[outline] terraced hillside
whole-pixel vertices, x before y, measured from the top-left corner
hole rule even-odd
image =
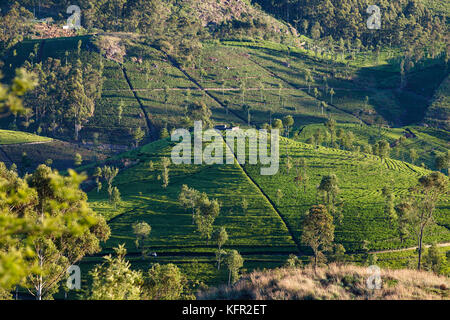
[[[266,42],[229,41],[205,43],[201,53],[193,64],[182,66],[170,56],[158,49],[147,45],[137,37],[126,34],[104,34],[117,38],[125,48],[124,65],[101,57],[94,42],[98,37],[85,36],[81,37],[23,41],[15,48],[17,55],[8,54],[3,72],[11,77],[13,69],[23,64],[35,49],[39,56],[32,59],[39,61],[52,57],[63,60],[76,57],[78,42],[82,42],[81,53],[97,64],[102,60],[104,81],[101,99],[97,101],[94,114],[84,126],[80,133],[82,139],[88,141],[96,139],[105,143],[127,145],[133,144],[133,132],[137,127],[146,128],[148,139],[156,139],[161,129],[165,127],[169,129],[182,126],[188,105],[202,100],[211,110],[213,119],[218,122],[248,123],[259,126],[287,115],[293,115],[297,128],[313,123],[323,123],[330,116],[342,123],[360,123],[373,124],[381,121],[395,125],[420,122],[436,89],[448,72],[439,59],[419,65],[408,74],[406,88],[398,90],[400,75],[396,65],[383,65],[382,61],[394,59],[395,53],[384,51],[377,67],[362,67],[357,64],[359,57],[347,67],[344,63],[331,63],[328,57],[314,57],[313,53],[304,49]],[[11,119],[3,119],[3,127],[8,127]],[[307,69],[311,74],[311,79],[306,79]],[[119,118],[119,105],[123,111]],[[372,58],[364,56],[366,62]],[[36,130],[32,124],[30,130]]]
[[[358,149],[363,150],[378,140],[384,139],[391,145],[390,156],[391,158],[411,163],[418,166],[424,164],[426,168],[436,170],[435,163],[436,154],[444,153],[448,150],[450,138],[448,131],[427,127],[412,126],[397,128],[380,128],[350,124],[338,124],[336,128],[343,130],[342,132],[346,134],[351,132],[354,136],[350,150]],[[301,142],[305,142],[315,134],[319,129],[324,137],[327,130],[323,124],[315,124],[302,127],[300,130],[293,131],[298,134],[295,139]],[[411,158],[411,150],[417,152],[417,158]],[[330,142],[329,139],[322,144],[328,146]],[[406,138],[401,141],[401,137]]]
[[[397,199],[408,194],[408,188],[416,184],[419,177],[425,175],[428,171],[410,164],[388,158],[382,161],[377,157],[370,155],[322,147],[316,148],[310,145],[290,140],[283,139],[280,148],[282,160],[280,166],[280,173],[272,177],[259,175],[259,166],[245,166],[246,171],[272,201],[279,212],[285,217],[287,224],[294,233],[297,239],[301,238],[303,216],[308,209],[319,201],[317,188],[323,176],[335,173],[339,181],[340,196],[343,202],[343,223],[337,226],[335,233],[336,241],[343,244],[348,252],[356,252],[361,250],[363,240],[370,240],[370,250],[389,249],[412,246],[416,241],[412,238],[407,239],[404,243],[400,243],[395,229],[389,225],[389,221],[383,210],[385,201],[382,192],[382,187],[391,187]],[[448,228],[450,224],[448,197],[437,208],[437,221],[439,225],[430,230],[426,241],[448,242],[450,238],[450,232]],[[296,184],[294,180],[297,173],[294,164],[301,158],[306,159],[305,171],[309,179],[304,190],[302,184]],[[286,146],[293,166],[288,175],[286,167]],[[279,190],[283,193],[281,199],[277,196]]]
[[[121,172],[114,181],[114,185],[118,187],[122,195],[122,203],[116,210],[108,201],[105,189],[99,193],[94,190],[87,194],[93,209],[109,218],[112,235],[110,239],[104,246],[103,253],[111,252],[114,246],[125,243],[134,267],[145,266],[148,261],[140,259],[141,251],[136,249],[134,236],[132,232],[132,223],[144,221],[151,225],[152,229],[149,239],[144,244],[150,251],[158,254],[158,258],[149,258],[153,261],[168,261],[180,264],[192,279],[196,279],[195,272],[201,272],[200,279],[209,283],[226,279],[226,270],[221,273],[216,271],[214,253],[217,246],[213,243],[208,244],[199,235],[192,220],[192,213],[183,209],[177,199],[183,184],[207,193],[208,197],[218,199],[221,204],[220,214],[214,223],[215,227],[224,226],[229,234],[229,239],[224,248],[239,250],[246,258],[245,268],[255,268],[279,266],[283,264],[288,254],[298,252],[297,246],[283,221],[266,198],[261,194],[256,186],[251,182],[238,165],[192,165],[170,166],[169,185],[165,190],[157,176],[161,174],[161,161],[164,156],[169,157],[173,144],[166,140],[161,140],[114,158],[116,161],[120,158],[132,161],[139,160],[137,164]],[[91,261],[99,261],[99,258],[92,257],[85,260],[84,268],[89,268]],[[241,204],[244,197],[250,205],[244,213]],[[201,265],[197,271],[190,269],[197,260]],[[155,164],[153,172],[149,166],[149,160]]]
[[[280,148],[282,160],[278,174],[274,176],[260,176],[260,165],[212,165],[170,165],[169,185],[165,190],[160,179],[162,157],[169,157],[173,144],[167,140],[161,140],[111,159],[110,164],[122,159],[135,164],[119,173],[113,184],[121,191],[123,201],[117,209],[108,203],[106,191],[91,191],[88,195],[94,209],[108,218],[113,237],[105,244],[103,253],[111,252],[112,247],[125,242],[132,264],[137,268],[144,267],[147,261],[175,262],[193,279],[200,278],[207,283],[220,283],[226,275],[214,270],[214,244],[205,242],[196,231],[191,212],[183,210],[177,198],[183,184],[207,193],[210,198],[217,198],[222,206],[214,227],[225,226],[230,237],[225,247],[236,249],[244,255],[248,269],[283,265],[289,253],[309,255],[308,247],[298,246],[300,241],[303,217],[308,208],[319,201],[316,188],[322,177],[333,172],[337,174],[344,204],[343,209],[344,218],[342,224],[338,224],[336,231],[336,241],[343,244],[349,253],[359,253],[364,239],[370,240],[370,250],[378,250],[410,247],[416,243],[411,237],[401,244],[383,212],[384,202],[381,190],[384,186],[391,186],[398,198],[408,193],[407,189],[415,183],[418,178],[430,171],[397,160],[387,159],[383,161],[371,155],[321,147],[316,149],[310,145],[283,138]],[[149,251],[157,253],[158,257],[142,259],[140,250],[136,249],[132,232],[132,223],[144,221],[152,226],[151,234],[145,245]],[[443,203],[439,208],[437,218],[439,225],[434,227],[426,238],[426,242],[436,241],[441,243],[450,241],[448,206]],[[293,164],[300,158],[306,159],[306,171],[309,178],[305,191],[294,182],[296,174],[295,164],[288,175],[286,168],[286,145]],[[83,266],[87,269],[100,260],[97,256],[85,259]],[[244,197],[250,205],[245,213],[241,204]],[[281,200],[277,195],[278,188],[283,193]],[[154,169],[150,170],[149,161],[154,162]],[[307,260],[307,256],[302,256],[302,260]]]
[[[394,51],[388,50],[381,52],[379,56],[362,54],[355,56],[355,60],[351,62],[342,60],[341,63],[332,62],[329,57],[317,58],[310,51],[267,43],[237,42],[224,42],[230,45],[235,45],[246,48],[247,53],[252,60],[277,76],[284,82],[284,86],[288,86],[307,92],[309,96],[316,97],[314,93],[314,86],[318,89],[318,99],[327,103],[327,110],[338,109],[371,124],[375,123],[377,115],[381,116],[386,123],[401,125],[409,124],[421,121],[429,104],[429,100],[449,72],[442,65],[442,60],[428,61],[424,64],[420,64],[407,75],[406,87],[399,91],[400,81],[399,62]],[[307,69],[311,72],[313,80],[307,82],[305,77]],[[332,87],[335,93],[332,99],[330,92]]]

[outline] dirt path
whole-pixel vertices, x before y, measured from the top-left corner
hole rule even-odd
[[[232,91],[241,91],[241,89],[232,87],[226,88],[214,87],[208,88],[204,87],[190,88],[178,87],[176,88],[168,88],[167,91],[185,91],[189,90],[200,91],[216,91],[220,92],[225,91],[227,92]],[[280,91],[280,88],[246,88],[247,91],[261,91],[268,92],[273,91],[277,92]],[[133,91],[138,92],[159,91],[163,91],[167,89],[161,88],[139,88],[137,89],[133,89]],[[295,88],[281,88],[282,91],[297,90],[308,90],[308,87],[299,87]],[[354,89],[356,90],[345,88],[335,88],[335,90],[346,91],[359,91],[357,90],[363,91],[363,89]],[[119,92],[124,91],[128,91],[128,89],[104,89],[103,91]],[[318,87],[311,86],[311,89],[318,88]]]
[[[371,254],[379,254],[386,253],[399,252],[412,250],[416,250],[418,247],[416,246],[414,247],[405,248],[395,249],[386,250],[376,251],[370,251]],[[439,247],[445,247],[450,246],[450,243],[440,243],[436,245]],[[423,245],[424,248],[428,248],[432,246],[430,245]]]
[[[33,145],[46,144],[54,142],[54,140],[47,140],[49,141],[45,141],[27,142],[22,143],[6,144],[0,144],[0,147],[5,146],[9,147],[10,146],[18,146]]]

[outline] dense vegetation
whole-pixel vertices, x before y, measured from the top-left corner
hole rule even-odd
[[[448,178],[450,165],[449,98],[448,6],[433,0],[380,1],[382,29],[367,29],[367,0],[288,1],[194,0],[80,0],[82,27],[73,31],[66,28],[68,1],[45,1],[19,0],[0,3],[0,299],[10,299],[13,290],[22,297],[96,299],[185,299],[200,298],[225,298],[245,292],[251,298],[376,298],[363,286],[366,272],[353,265],[419,269],[448,277],[450,229]],[[234,127],[280,130],[280,168],[274,176],[261,176],[261,164],[173,164],[170,158],[175,143],[169,138],[176,128],[193,129],[194,121],[202,121],[204,129]],[[412,271],[384,272],[382,296],[390,298],[448,298],[447,279],[422,273],[413,290],[404,278],[419,275]],[[82,290],[68,291],[65,285],[66,271],[73,263],[82,267]],[[312,286],[284,287],[292,278],[308,281]],[[335,296],[324,292],[324,285],[332,284]],[[205,286],[228,285],[208,292]],[[237,283],[243,272],[255,272]],[[258,272],[284,266],[289,269]]]

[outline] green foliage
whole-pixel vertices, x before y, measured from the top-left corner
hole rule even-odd
[[[445,272],[445,270],[447,262],[447,258],[445,254],[439,251],[439,249],[436,244],[437,243],[433,243],[431,247],[428,249],[426,254],[424,257],[424,269],[431,271],[437,274],[441,274]]]
[[[418,0],[405,0],[394,2],[381,2],[377,3],[381,10],[382,29],[375,32],[367,28],[366,21],[368,16],[366,12],[368,6],[366,1],[360,0],[355,1],[345,0],[313,1],[303,0],[285,1],[278,3],[268,0],[256,0],[264,9],[291,23],[298,21],[303,21],[303,30],[305,34],[309,33],[316,40],[323,36],[330,36],[335,39],[341,39],[340,51],[344,53],[346,39],[355,40],[360,39],[364,45],[375,45],[381,42],[386,44],[407,45],[418,38],[427,44],[426,40],[440,39],[435,33],[431,38],[429,33],[433,29],[432,25],[439,30],[444,22],[436,21],[428,7]],[[307,21],[315,22],[313,24]]]
[[[447,153],[438,155],[435,160],[435,167],[439,170],[443,170],[443,169],[447,170],[447,174],[450,174],[449,167],[450,169],[450,151],[447,151]]]
[[[0,113],[11,113],[15,115],[26,112],[22,102],[22,97],[29,91],[34,89],[37,85],[36,75],[31,72],[27,72],[25,69],[21,68],[16,70],[16,75],[11,85],[7,86],[1,83],[0,84]],[[0,80],[2,79],[2,75],[0,73]]]
[[[210,200],[206,194],[207,193],[202,193],[197,200],[196,208],[195,211],[194,220],[197,226],[197,230],[200,234],[202,238],[206,239],[208,244],[211,237],[213,229],[213,225],[216,218],[219,214],[220,210],[220,204],[216,199]]]
[[[181,299],[187,285],[187,279],[181,272],[177,266],[171,263],[163,265],[156,263],[149,270],[144,282],[142,298],[148,300],[177,300]]]
[[[334,244],[333,247],[331,254],[328,255],[328,261],[337,263],[341,263],[345,262],[346,259],[345,254],[346,251],[343,245],[341,244]]]
[[[79,153],[76,153],[74,157],[74,162],[75,166],[80,166],[82,163],[83,162],[82,157]]]
[[[250,254],[252,251],[277,253],[295,250],[295,245],[281,219],[268,202],[248,179],[238,165],[185,165],[171,166],[171,182],[166,189],[161,188],[161,181],[156,180],[162,169],[161,157],[169,157],[174,143],[166,140],[160,140],[118,156],[116,160],[121,159],[140,160],[138,164],[120,172],[114,182],[123,191],[121,207],[116,210],[108,203],[108,195],[106,191],[98,193],[94,190],[89,193],[89,198],[94,209],[109,218],[117,217],[110,222],[113,234],[105,247],[105,253],[109,253],[113,247],[125,241],[128,251],[135,250],[134,237],[130,233],[130,228],[122,228],[126,225],[131,225],[137,221],[146,221],[152,225],[152,236],[146,241],[146,245],[169,254],[173,252],[186,252],[190,255],[199,252],[214,253],[218,247],[207,246],[204,238],[199,235],[193,216],[198,210],[196,204],[193,210],[191,204],[195,204],[196,194],[206,192],[211,203],[215,199],[221,203],[220,212],[212,225],[225,227],[229,237],[226,245]],[[203,280],[209,283],[218,281],[214,257],[211,257],[207,265],[201,264]],[[263,265],[277,266],[285,260],[283,256],[272,255],[263,258],[257,257]],[[183,184],[196,191],[184,205],[179,199]],[[243,214],[241,204],[242,197],[246,198],[250,204],[245,214]],[[192,269],[188,265],[180,264],[179,266],[190,270],[188,276],[193,277]],[[167,257],[163,262],[179,261],[178,257]],[[149,170],[148,161],[153,161],[155,170]],[[257,267],[258,263],[249,261],[250,266]]]
[[[436,206],[441,197],[448,195],[448,186],[449,182],[447,177],[441,173],[437,172],[433,172],[426,176],[420,177],[417,186],[411,189],[406,201],[406,203],[410,205],[409,218],[409,225],[414,232],[418,243],[418,269],[421,270],[421,260],[423,249],[423,239],[425,233],[429,227],[429,225],[434,223],[434,218]]]
[[[239,278],[239,270],[242,268],[244,260],[240,254],[236,250],[232,250],[227,253],[227,254],[225,258],[225,264],[226,264],[229,271],[229,275],[228,282],[229,285],[236,282]]]
[[[136,236],[136,247],[139,248],[140,244],[144,242],[149,235],[151,231],[151,227],[148,223],[144,222],[135,222],[132,227],[134,235]]]
[[[100,99],[103,85],[102,75],[103,67],[100,63],[99,67],[90,55],[84,55],[75,59],[71,57],[71,61],[63,64],[60,59],[50,57],[46,60],[35,63],[31,61],[25,61],[24,65],[26,69],[37,75],[39,84],[24,97],[24,105],[29,108],[32,113],[24,115],[26,124],[28,122],[31,115],[34,122],[32,128],[44,128],[44,134],[65,137],[73,133],[72,139],[78,140],[80,131],[90,118],[94,116],[97,101]]]
[[[114,249],[116,253],[117,257],[113,257],[110,255],[104,257],[106,261],[101,265],[94,268],[90,273],[92,280],[92,286],[87,297],[92,300],[141,300],[143,277],[141,272],[131,270],[129,262],[125,260],[126,250],[124,246],[120,245],[119,247]]]
[[[32,13],[28,11],[22,7],[16,2],[11,7],[5,14],[1,13],[0,26],[0,53],[4,53],[4,51],[12,47],[19,42],[23,40],[24,35],[26,35],[31,29],[31,25],[26,21],[33,17]]]
[[[200,197],[200,192],[192,188],[190,188],[186,185],[182,185],[180,195],[179,193],[178,200],[182,207],[186,210],[190,209],[192,210],[192,214],[193,224],[195,220],[195,209],[197,205],[198,201]]]
[[[353,253],[360,250],[359,243],[364,240],[370,240],[370,250],[392,249],[417,245],[416,239],[410,234],[405,234],[400,241],[399,229],[402,224],[399,212],[399,225],[392,225],[387,217],[383,213],[386,199],[382,194],[382,187],[390,186],[397,200],[410,193],[408,189],[414,186],[419,177],[430,174],[430,171],[397,160],[387,159],[383,164],[377,158],[369,154],[352,152],[336,149],[321,147],[317,149],[309,145],[282,138],[280,138],[280,167],[285,166],[287,159],[285,152],[287,143],[288,153],[298,168],[290,173],[280,171],[276,175],[268,177],[260,175],[261,165],[246,165],[246,171],[249,175],[276,205],[296,239],[301,240],[304,224],[304,217],[302,213],[308,210],[312,203],[317,203],[317,188],[320,184],[323,177],[334,173],[338,179],[340,192],[338,206],[343,216],[342,224],[336,223],[335,241],[344,245],[348,253]],[[425,235],[426,242],[448,242],[450,235],[446,227],[449,223],[445,202],[449,196],[443,196],[436,205],[435,218],[439,225],[430,226],[430,232]],[[300,179],[296,180],[299,174],[303,175],[303,170],[309,178],[306,188],[301,188],[303,183]],[[277,192],[279,188],[285,195],[277,204]],[[307,159],[307,165],[298,164],[300,159]]]
[[[323,255],[322,251],[328,250],[331,246],[334,240],[334,232],[333,217],[328,212],[325,206],[321,205],[311,207],[305,218],[302,239],[302,243],[310,247],[314,253],[314,267],[316,268],[319,260]]]
[[[228,241],[228,233],[227,233],[225,228],[223,227],[219,227],[221,228],[217,229],[214,235],[214,240],[216,241],[218,248],[216,252],[217,267],[219,271],[220,269],[221,262],[222,260],[222,256],[226,255],[226,250],[222,250],[222,246]]]
[[[450,88],[450,76],[447,76],[433,96],[433,102],[429,107],[426,113],[425,118],[425,122],[430,125],[434,127],[441,128],[448,131],[450,128],[450,99],[448,95]]]
[[[140,128],[142,127],[139,127],[134,131],[133,136],[136,146],[137,148],[139,144],[142,141],[145,136],[145,132]]]
[[[0,239],[1,246],[0,253],[0,286],[5,289],[15,284],[20,284],[30,289],[31,293],[39,300],[50,297],[58,287],[58,282],[62,280],[68,267],[80,261],[85,255],[100,252],[100,241],[105,241],[109,238],[110,230],[103,217],[94,213],[87,203],[87,195],[78,188],[84,178],[69,170],[69,176],[64,177],[44,165],[39,166],[35,172],[24,179],[20,179],[15,172],[9,171],[1,164],[1,178],[3,182],[0,225],[1,230],[11,230],[3,233]]]
[[[302,266],[302,262],[299,258],[299,257],[293,254],[290,254],[285,264],[286,267],[293,268],[298,268]]]
[[[322,179],[318,188],[319,193],[321,193],[323,197],[323,201],[327,208],[328,212],[335,216],[335,220],[342,222],[342,217],[338,213],[336,206],[337,201],[337,197],[340,192],[338,185],[338,180],[336,174],[332,174],[327,176],[322,177]]]
[[[117,209],[117,205],[121,202],[121,197],[119,189],[117,187],[113,187],[112,189],[111,196],[111,202],[114,206],[115,209]]]
[[[0,144],[4,145],[13,144],[31,143],[36,142],[48,142],[52,141],[52,139],[31,134],[25,132],[6,130],[0,130]]]
[[[377,142],[373,147],[373,154],[378,156],[382,159],[389,157],[390,150],[390,146],[388,142],[385,140],[380,140],[382,141],[377,141]]]

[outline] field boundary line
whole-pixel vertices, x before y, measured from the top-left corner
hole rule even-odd
[[[163,53],[168,59],[172,65],[180,71],[193,83],[202,91],[208,96],[212,99],[218,104],[236,117],[245,123],[249,122],[248,121],[248,120],[241,116],[233,110],[229,108],[224,104],[216,97],[208,92],[199,82],[184,70],[174,58],[162,50],[154,47],[156,49]]]
[[[139,97],[135,91],[131,82],[128,76],[126,68],[124,65],[120,65],[125,79],[129,86],[129,88],[132,92],[140,107],[144,115],[149,134],[151,140],[157,140],[157,136],[156,129],[152,123],[150,119],[150,117],[144,105]]]
[[[283,214],[281,213],[273,202],[270,198],[263,190],[259,185],[248,173],[245,169],[239,162],[234,152],[232,152],[234,158],[236,163],[241,169],[247,178],[259,191],[262,195],[268,202],[273,209],[278,215],[285,226],[288,232],[296,246],[299,254],[304,255],[303,251],[301,249],[301,244],[295,236],[293,231]],[[231,152],[232,150],[230,146],[229,146],[227,142],[225,142],[225,143],[227,147]]]

